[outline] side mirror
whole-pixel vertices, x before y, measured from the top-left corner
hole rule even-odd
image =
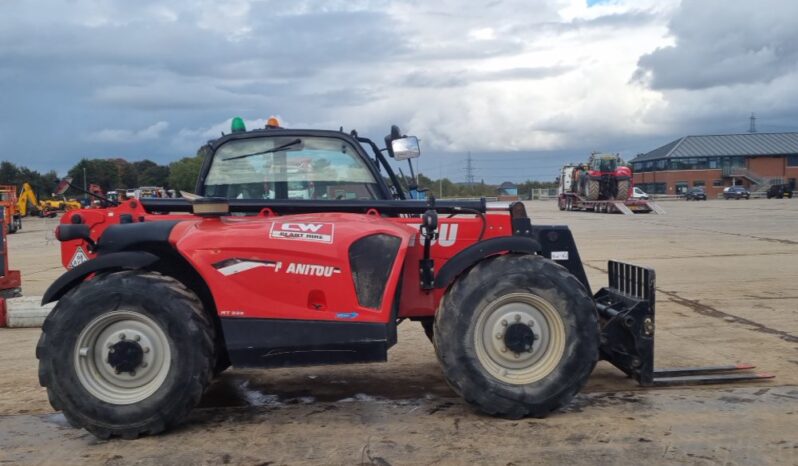
[[[408,136],[391,141],[391,150],[396,160],[406,160],[419,157],[420,155],[420,149],[417,137],[413,136]]]
[[[70,186],[72,179],[71,177],[66,177],[61,180],[57,186],[55,193],[53,195],[55,196],[59,196],[64,194]]]

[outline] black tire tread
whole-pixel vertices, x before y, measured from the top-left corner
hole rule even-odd
[[[480,390],[464,390],[464,379],[453,375],[448,369],[452,366],[447,364],[445,355],[440,352],[441,340],[448,333],[440,328],[443,319],[456,319],[460,316],[453,315],[456,306],[445,306],[447,299],[456,301],[456,297],[465,295],[465,291],[484,287],[485,270],[503,270],[519,255],[507,254],[483,260],[458,279],[445,294],[436,314],[433,342],[447,382],[451,387],[469,403],[476,406],[485,413],[510,419],[519,419],[525,417],[543,417],[567,404],[583,387],[598,360],[598,337],[599,329],[597,319],[595,323],[596,351],[595,357],[589,363],[589,370],[570,386],[570,390],[563,393],[543,406],[530,407],[509,399],[502,400],[494,393],[484,387]],[[574,289],[582,290],[585,297],[590,299],[581,283],[564,267],[540,256],[532,256],[536,260],[547,261],[553,266],[548,269],[562,280],[569,282]],[[479,396],[472,396],[467,393],[479,393]]]
[[[36,355],[39,360],[39,381],[41,386],[47,388],[48,399],[55,410],[63,412],[67,420],[72,426],[85,429],[100,439],[106,439],[113,436],[119,436],[125,439],[133,439],[146,435],[154,435],[180,423],[199,402],[212,378],[212,362],[214,358],[213,325],[205,312],[198,297],[178,280],[156,272],[133,270],[100,274],[89,281],[96,287],[104,286],[108,283],[133,277],[144,281],[152,288],[147,288],[147,293],[171,293],[172,299],[182,299],[192,311],[190,318],[202,332],[202,338],[194,343],[208,362],[191,382],[183,387],[182,396],[190,401],[178,405],[180,409],[171,413],[170,419],[155,417],[148,423],[131,428],[111,428],[92,424],[77,412],[72,412],[68,405],[52,387],[56,385],[50,365],[48,346],[45,344],[48,332],[59,324],[65,312],[59,312],[59,307],[72,301],[79,301],[89,287],[77,286],[64,295],[43,323],[42,332],[36,347]]]
[[[616,200],[624,201],[628,199],[630,183],[629,180],[621,180],[617,182],[617,189]]]
[[[586,199],[590,201],[594,201],[599,199],[600,193],[600,182],[596,180],[592,180],[588,179],[586,189]]]

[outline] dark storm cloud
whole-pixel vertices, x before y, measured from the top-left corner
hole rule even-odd
[[[798,28],[795,23],[798,16],[798,2],[769,0],[763,1],[685,0],[668,25],[676,45],[658,49],[640,58],[634,79],[644,81],[655,89],[699,89],[738,84],[765,83],[798,70]]]
[[[392,122],[421,136],[430,165],[463,149],[487,152],[529,152],[530,158],[576,153],[579,160],[592,149],[616,151],[648,150],[683,134],[729,126],[729,114],[743,121],[752,110],[768,109],[760,123],[789,126],[798,92],[792,79],[795,7],[786,1],[761,11],[747,4],[712,3],[710,8],[688,2],[678,9],[673,0],[614,0],[589,8],[583,3],[558,0],[518,0],[483,2],[456,0],[328,0],[135,1],[91,0],[51,1],[0,0],[0,143],[5,159],[41,170],[66,170],[82,157],[150,158],[165,163],[194,152],[199,144],[229,129],[230,117],[237,115],[258,126],[273,113],[294,127],[357,128],[362,134],[381,139]],[[747,82],[745,92],[732,92],[718,83]],[[760,57],[758,75],[742,65],[752,56]],[[668,19],[675,47],[665,48]],[[692,71],[700,65],[721,71]],[[638,81],[628,81],[637,66]],[[496,170],[496,177],[513,172]]]
[[[165,162],[175,157],[166,139],[183,127],[200,127],[225,116],[249,112],[260,114],[283,104],[297,111],[320,106],[334,107],[336,99],[353,99],[368,93],[326,89],[310,84],[327,70],[350,67],[355,72],[363,61],[376,65],[406,52],[404,41],[394,29],[384,27],[388,18],[383,11],[338,11],[329,7],[326,12],[302,11],[298,2],[289,6],[273,3],[242,4],[242,14],[227,16],[211,2],[162,7],[158,2],[113,3],[76,1],[45,6],[27,2],[5,2],[0,5],[0,82],[3,90],[0,117],[4,122],[0,142],[7,148],[4,158],[40,169],[68,169],[79,157],[118,155],[134,158],[151,157]],[[235,4],[219,7],[235,12]],[[36,137],[45,128],[48,138]],[[159,128],[159,132],[147,132],[146,128]],[[159,123],[170,120],[168,127]]]

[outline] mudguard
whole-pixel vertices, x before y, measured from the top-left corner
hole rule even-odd
[[[462,250],[444,264],[436,274],[434,288],[447,288],[459,275],[480,261],[489,256],[505,252],[535,254],[541,252],[541,244],[536,240],[531,238],[519,236],[493,238],[476,243]]]
[[[159,256],[143,251],[128,251],[105,254],[81,264],[68,271],[55,280],[46,291],[42,299],[42,305],[58,300],[65,294],[84,280],[88,275],[105,270],[133,270],[150,266],[159,260]]]

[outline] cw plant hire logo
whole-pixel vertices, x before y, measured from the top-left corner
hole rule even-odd
[[[331,244],[334,238],[334,224],[330,223],[313,223],[291,222],[274,222],[271,227],[269,238],[317,242]]]

